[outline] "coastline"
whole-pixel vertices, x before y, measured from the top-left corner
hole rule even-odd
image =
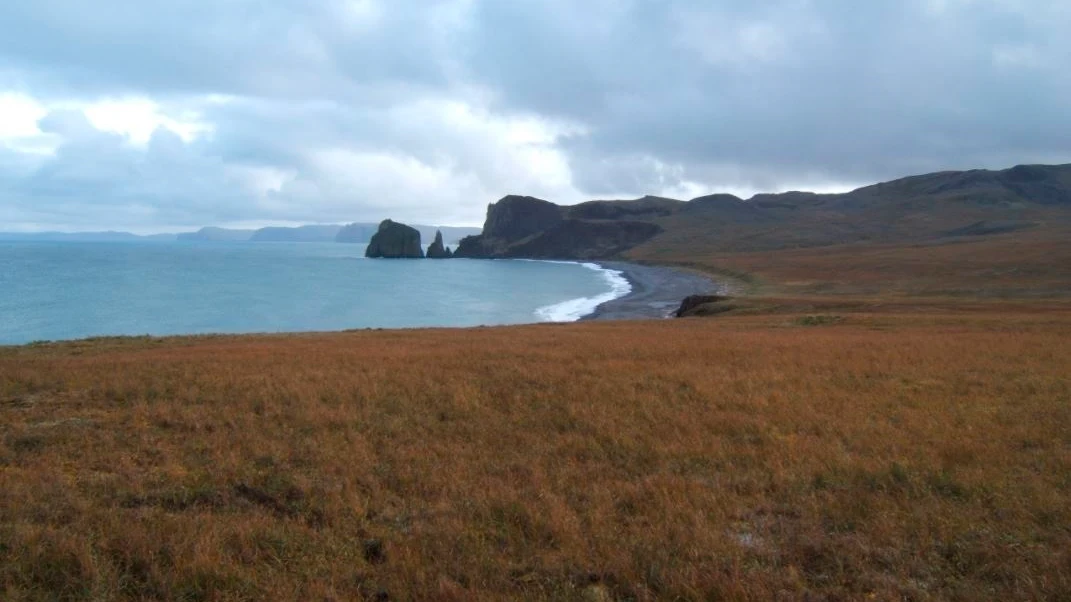
[[[580,266],[600,274],[609,285],[611,290],[605,293],[590,297],[571,298],[564,301],[538,308],[534,312],[541,322],[564,323],[576,322],[596,311],[598,307],[605,303],[628,295],[633,288],[632,283],[618,270],[606,268],[599,264],[591,262],[567,261],[552,261],[552,263],[563,263]],[[544,261],[538,260],[522,259],[518,261]]]
[[[622,261],[600,261],[564,260],[557,263],[578,264],[602,274],[610,285],[610,290],[597,296],[568,299],[536,310],[536,319],[526,323],[556,322],[563,323],[587,321],[659,319],[671,316],[687,295],[725,291],[732,285],[719,282],[705,274],[682,268],[639,264]],[[193,337],[209,335],[223,335],[300,334],[312,332],[343,332],[352,327],[334,328],[270,329],[233,331],[225,329],[206,331],[174,332],[103,332],[65,338],[47,336],[24,340],[0,341],[0,348],[20,347],[38,342],[66,342],[110,338],[150,336],[155,339],[175,337]],[[412,325],[393,328],[465,328],[468,326],[431,326]]]
[[[669,267],[643,265],[620,261],[595,261],[602,268],[620,273],[630,284],[631,292],[601,304],[592,312],[582,317],[578,321],[657,319],[670,317],[685,297],[695,294],[727,294],[730,287],[711,278],[696,272]]]

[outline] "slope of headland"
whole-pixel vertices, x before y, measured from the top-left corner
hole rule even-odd
[[[757,195],[747,201],[724,193],[683,201],[650,196],[630,201],[595,201],[564,207],[533,197],[508,196],[489,206],[483,233],[462,239],[457,254],[462,257],[517,257],[590,260],[610,259],[694,268],[742,283],[751,293],[838,294],[970,295],[977,291],[989,296],[1066,296],[1071,287],[1071,169],[1070,165],[1026,165],[1000,171],[978,170],[929,174],[878,184],[842,194],[783,193]]]

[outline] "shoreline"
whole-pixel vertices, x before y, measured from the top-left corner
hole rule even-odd
[[[631,290],[627,294],[601,304],[592,312],[580,318],[577,322],[590,321],[656,319],[671,317],[686,296],[697,294],[728,294],[730,286],[695,272],[671,267],[644,265],[622,261],[595,261],[601,268],[617,272],[630,283]]]
[[[622,261],[566,260],[562,263],[591,264],[601,271],[608,271],[627,281],[630,290],[626,294],[599,304],[589,312],[571,320],[534,321],[502,326],[558,322],[562,324],[595,321],[656,319],[670,318],[685,297],[695,294],[727,294],[731,286],[694,271],[666,266],[646,265]],[[207,336],[247,336],[321,334],[340,333],[365,328],[311,331],[277,331],[189,333],[173,334],[109,334],[67,339],[47,339],[36,341],[14,342],[0,342],[0,349],[26,347],[41,343],[56,344],[101,339],[149,337],[155,339]],[[460,326],[418,327],[413,326],[398,328],[404,330],[416,328],[483,328],[488,326],[469,327]]]

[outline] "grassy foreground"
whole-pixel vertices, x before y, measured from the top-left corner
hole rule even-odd
[[[0,349],[0,599],[17,600],[682,599],[1068,599],[1071,589],[1071,309],[1064,305],[979,305],[969,311],[885,309],[828,319],[763,314],[715,319],[456,330],[370,331],[324,335],[106,340]]]

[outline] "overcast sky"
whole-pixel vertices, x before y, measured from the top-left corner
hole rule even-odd
[[[793,189],[843,190],[880,180],[935,170],[1071,162],[1071,2],[1062,0],[293,0],[3,0],[0,4],[0,230],[119,229],[148,232],[197,227],[396,220],[447,225],[481,225],[487,204],[508,193],[533,195],[561,203],[656,194],[684,199],[722,190],[742,195]]]

